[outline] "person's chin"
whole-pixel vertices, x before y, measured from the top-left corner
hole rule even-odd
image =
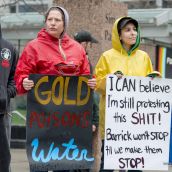
[[[132,42],[131,40],[131,45],[133,45],[137,42],[133,40]]]
[[[53,31],[49,31],[49,34],[54,37],[57,37],[57,33]]]

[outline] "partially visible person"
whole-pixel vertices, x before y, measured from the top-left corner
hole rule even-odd
[[[14,77],[18,54],[12,44],[2,38],[1,25],[0,26],[0,171],[5,172],[9,172],[10,170],[10,162],[11,158],[10,153],[10,149],[11,129],[11,125],[10,106],[10,98],[12,98],[16,96],[16,88],[14,80]]]
[[[112,31],[112,48],[102,54],[96,66],[95,71],[97,82],[96,90],[101,94],[99,107],[100,109],[100,117],[99,124],[101,134],[102,144],[102,156],[100,172],[111,172],[114,170],[103,170],[104,164],[104,143],[105,123],[105,104],[106,96],[105,98],[106,88],[106,76],[109,74],[116,74],[120,79],[123,75],[126,76],[141,76],[145,77],[154,71],[152,65],[150,58],[146,52],[139,50],[140,40],[140,31],[138,22],[134,19],[130,17],[124,17],[116,20],[113,26]],[[133,172],[142,172],[139,170],[135,170]],[[128,170],[131,172],[134,170],[132,170]]]
[[[88,55],[88,49],[91,48],[91,44],[94,43],[98,43],[98,41],[92,36],[90,32],[83,30],[80,31],[74,34],[74,39],[82,45],[85,50],[86,53],[89,61],[90,67],[90,71],[93,76],[93,68]],[[98,126],[99,118],[99,106],[98,108],[99,97],[97,93],[94,93],[93,98],[93,116],[92,131],[95,132]]]
[[[92,43],[98,43],[97,39],[92,36],[90,32],[83,30],[80,31],[74,34],[74,39],[82,45],[86,52],[87,55],[88,53],[88,49],[92,47]]]
[[[93,76],[93,68],[89,58],[88,51],[91,47],[92,49],[92,43],[98,43],[98,41],[92,36],[90,32],[83,30],[80,31],[74,34],[74,39],[82,45],[85,50],[87,57],[90,63],[90,71]],[[93,135],[93,148],[94,156],[97,148],[95,148],[95,140],[97,140],[98,134],[97,132],[99,120],[99,96],[98,94],[94,92],[93,97],[93,107],[92,112],[93,117],[92,122],[92,131],[94,132]],[[91,169],[87,169],[83,170],[74,170],[74,172],[89,172],[90,170]],[[95,164],[96,166],[96,161]]]
[[[48,74],[60,76],[71,76],[90,75],[90,71],[89,62],[86,56],[85,51],[81,45],[69,37],[66,32],[69,17],[67,11],[63,8],[59,6],[54,6],[49,9],[45,15],[45,28],[42,28],[38,34],[37,38],[29,42],[22,53],[18,63],[16,72],[15,77],[17,88],[18,94],[26,93],[34,87],[34,82],[28,78],[29,74]],[[94,90],[96,83],[96,79],[88,79],[88,86]],[[70,170],[55,170],[60,172],[67,172]]]

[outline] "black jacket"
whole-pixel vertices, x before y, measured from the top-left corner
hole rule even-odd
[[[2,38],[1,27],[0,25],[0,114],[3,114],[7,112],[8,111],[8,107],[10,100],[10,98],[13,98],[16,94],[16,89],[14,79],[15,70],[18,57],[18,53],[17,53],[15,48],[12,45],[12,44]]]

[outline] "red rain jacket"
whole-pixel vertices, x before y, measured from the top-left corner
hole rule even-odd
[[[26,92],[26,91],[23,87],[22,83],[24,78],[27,78],[29,74],[51,74],[60,76],[61,75],[73,75],[77,76],[82,75],[89,75],[90,73],[90,67],[88,59],[87,59],[85,51],[81,45],[72,39],[66,34],[65,34],[61,40],[58,39],[53,37],[47,33],[45,29],[42,29],[38,34],[37,38],[29,42],[23,51],[19,60],[16,71],[15,75],[15,79],[18,93],[21,94]]]

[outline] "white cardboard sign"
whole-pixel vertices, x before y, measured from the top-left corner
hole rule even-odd
[[[105,135],[104,160],[104,168],[107,169],[153,170],[168,170],[169,152],[170,130],[171,117],[172,93],[172,79],[166,79],[154,78],[154,79],[142,77],[124,77],[119,79],[114,75],[108,75],[106,82],[106,90]]]

